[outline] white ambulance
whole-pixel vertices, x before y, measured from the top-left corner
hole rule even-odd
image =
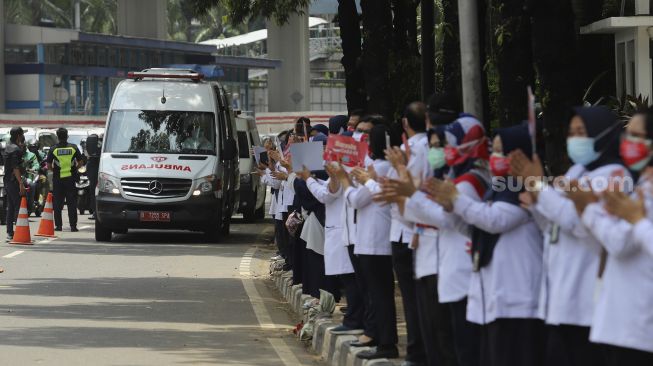
[[[239,163],[234,116],[223,88],[216,82],[203,80],[203,75],[191,70],[171,69],[147,69],[140,72],[130,72],[127,79],[120,82],[115,91],[108,114],[100,164],[97,191],[95,236],[97,241],[110,241],[113,233],[125,233],[131,228],[154,229],[185,229],[204,232],[208,241],[214,241],[229,233],[230,219],[239,201]]]

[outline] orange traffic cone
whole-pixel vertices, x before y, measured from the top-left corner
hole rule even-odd
[[[9,244],[34,245],[31,239],[30,230],[28,216],[27,201],[26,197],[22,197],[21,204],[17,220],[13,239]]]
[[[38,231],[35,236],[43,237],[56,238],[54,230],[53,214],[52,193],[48,193],[45,206],[41,218]]]

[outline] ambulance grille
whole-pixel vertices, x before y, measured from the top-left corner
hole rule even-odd
[[[186,197],[191,188],[192,184],[192,180],[188,179],[162,178],[124,178],[120,180],[122,188],[125,195],[139,198],[158,199],[165,199]]]

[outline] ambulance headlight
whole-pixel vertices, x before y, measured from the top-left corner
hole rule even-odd
[[[215,175],[211,175],[198,179],[196,183],[196,188],[193,192],[193,196],[197,196],[202,195],[211,194],[221,189],[220,180]]]
[[[117,178],[105,173],[100,173],[98,181],[98,188],[100,192],[112,194],[120,194],[119,186],[120,184],[118,178]]]

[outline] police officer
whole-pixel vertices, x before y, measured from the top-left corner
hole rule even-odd
[[[51,148],[46,159],[48,165],[48,169],[53,169],[53,191],[55,231],[62,231],[62,213],[64,201],[67,203],[69,221],[72,232],[77,232],[77,199],[75,183],[78,178],[77,169],[83,165],[83,157],[76,145],[67,143],[68,135],[68,131],[64,128],[59,128],[56,133],[59,141],[59,143]]]
[[[24,143],[24,133],[21,127],[15,127],[10,130],[10,141],[5,150],[5,171],[4,182],[7,194],[7,241],[12,241],[14,234],[14,229],[13,225],[17,218],[20,205],[20,198],[26,194],[26,190],[23,181],[21,168],[23,157],[23,151],[20,145]]]

